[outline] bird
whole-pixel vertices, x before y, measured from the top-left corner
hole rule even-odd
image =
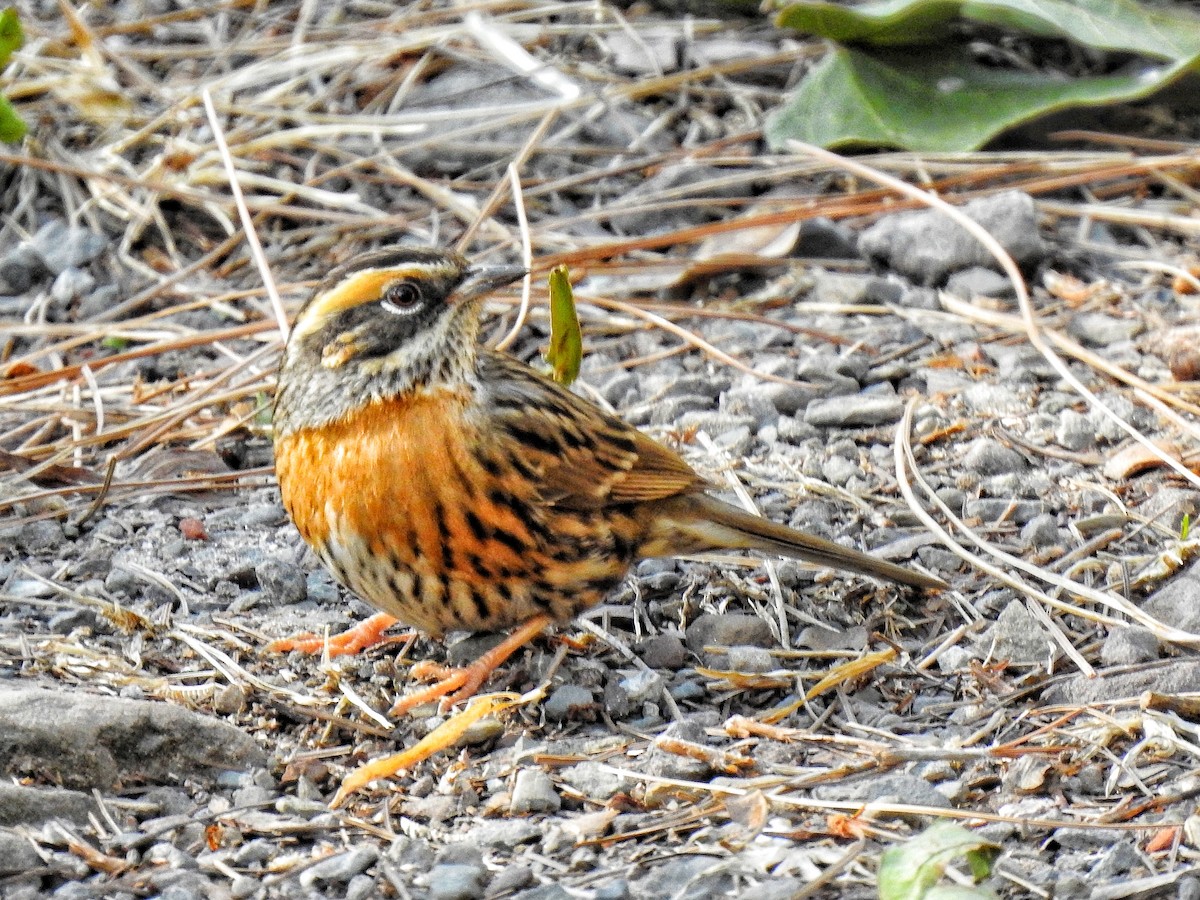
[[[638,560],[722,550],[758,551],[926,589],[944,589],[942,579],[880,559],[743,511],[713,495],[716,488],[673,450],[514,357],[479,343],[484,299],[528,274],[523,266],[473,264],[455,252],[401,245],[361,254],[329,272],[297,314],[279,368],[273,420],[275,467],[284,506],[303,539],[341,585],[381,612],[330,642],[283,639],[272,648],[352,652],[379,641],[384,630],[399,621],[437,638],[451,631],[512,631],[505,642],[457,671],[430,669],[439,681],[398,701],[393,715],[440,698],[444,707],[472,696],[506,658],[553,623],[565,623],[605,600]]]

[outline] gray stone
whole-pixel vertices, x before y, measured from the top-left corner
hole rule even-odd
[[[665,398],[652,403],[648,421],[650,425],[661,426],[675,425],[686,413],[711,410],[714,404],[712,398],[701,396],[692,395]]]
[[[1019,665],[1034,665],[1047,663],[1053,651],[1053,646],[1044,628],[1020,600],[1014,600],[1003,609],[983,639],[983,644],[992,646],[992,657]]]
[[[706,645],[724,646],[749,645],[763,647],[775,646],[775,640],[767,623],[756,616],[740,614],[715,614],[707,613],[700,616],[686,628],[686,644],[693,653],[700,653]]]
[[[1095,864],[1088,874],[1094,884],[1104,883],[1127,875],[1133,868],[1143,865],[1143,859],[1130,838],[1126,837],[1112,845],[1102,852],[1100,860]]]
[[[1082,312],[1076,314],[1068,324],[1067,331],[1086,345],[1105,347],[1131,340],[1141,332],[1144,326],[1141,318],[1120,318],[1097,312]]]
[[[60,820],[79,825],[87,824],[89,813],[97,813],[97,803],[90,794],[58,788],[44,788],[0,782],[0,826],[12,826],[20,824],[39,825],[47,821]]]
[[[591,689],[575,684],[564,684],[557,687],[543,705],[544,714],[550,721],[563,722],[583,718],[594,720],[597,708]]]
[[[808,298],[816,302],[832,304],[857,305],[865,303],[873,276],[853,273],[832,272],[819,269],[815,269],[810,273],[814,284]]]
[[[761,428],[778,420],[779,412],[771,401],[759,387],[744,387],[732,389],[723,393],[720,399],[720,409],[724,414],[748,418],[752,421],[755,429]]]
[[[817,387],[799,383],[787,384],[775,382],[768,382],[763,384],[760,393],[763,398],[772,405],[777,412],[785,416],[791,416],[806,408],[814,398],[822,393]]]
[[[606,802],[618,793],[630,790],[634,785],[627,777],[608,770],[602,763],[591,761],[584,761],[560,770],[559,776],[563,782],[578,791],[590,800],[602,803]]]
[[[804,422],[819,427],[841,427],[870,426],[892,424],[899,420],[903,414],[904,404],[898,397],[858,394],[857,395],[816,399],[809,404],[804,415]]]
[[[621,680],[621,685],[632,703],[641,703],[658,698],[661,694],[666,681],[660,674],[648,669],[639,669],[633,674]]]
[[[506,897],[529,886],[535,880],[534,871],[527,865],[507,864],[497,872],[488,887],[488,897]]]
[[[861,779],[813,787],[813,796],[821,800],[835,800],[861,802],[896,803],[948,808],[952,805],[943,794],[919,776],[905,773],[887,773],[882,775],[865,777]]]
[[[1044,698],[1047,703],[1081,705],[1106,702],[1122,698],[1137,697],[1148,691],[1165,694],[1190,693],[1200,691],[1200,660],[1171,660],[1173,661],[1138,671],[1113,674],[1102,674],[1098,677],[1075,676],[1053,684],[1047,688]]]
[[[607,679],[605,683],[603,695],[603,705],[609,716],[614,719],[623,719],[629,715],[633,708],[633,704],[621,682],[619,677],[614,676]]]
[[[433,900],[477,900],[482,897],[487,880],[487,871],[481,866],[458,864],[440,864],[433,867],[428,874],[428,896]]]
[[[575,900],[575,896],[557,883],[551,883],[532,888],[513,895],[512,900]]]
[[[722,857],[705,855],[679,856],[653,864],[645,864],[638,868],[638,876],[630,883],[631,895],[639,900],[656,900],[667,897],[673,900],[700,900],[710,898],[738,896],[733,890],[732,878],[727,869],[718,866],[719,871],[709,872]]]
[[[745,426],[726,431],[714,437],[713,444],[717,449],[725,452],[736,459],[748,455],[754,443],[754,437],[749,427]]]
[[[978,266],[972,267],[956,272],[949,277],[946,284],[946,291],[961,299],[969,301],[977,297],[1005,298],[1015,294],[1011,280],[1006,276],[991,269]]]
[[[70,226],[60,219],[45,223],[33,237],[31,243],[47,269],[56,276],[70,267],[80,266],[96,258],[107,248],[109,241],[105,236],[80,226]]]
[[[64,306],[88,294],[95,287],[95,278],[87,271],[72,267],[68,267],[57,275],[50,289],[51,298],[57,303]]]
[[[1116,626],[1110,631],[1101,648],[1101,662],[1107,666],[1135,665],[1150,662],[1158,658],[1161,652],[1160,642],[1150,630],[1139,626]]]
[[[979,474],[987,476],[1002,474],[1023,472],[1027,467],[1027,463],[1021,454],[993,439],[981,438],[973,443],[967,452],[963,461],[965,467]]]
[[[457,841],[445,845],[437,855],[436,862],[442,864],[482,865],[483,860],[483,849],[471,842],[465,841]]]
[[[491,821],[485,821],[470,830],[465,840],[476,847],[500,849],[511,851],[523,844],[538,840],[542,834],[542,828],[535,822],[523,819],[503,819]]]
[[[52,552],[61,548],[65,542],[65,537],[62,525],[57,521],[49,519],[44,519],[39,521],[29,522],[21,527],[17,535],[17,543],[20,549],[28,554],[35,554]]]
[[[33,771],[44,773],[67,786],[108,790],[126,780],[163,780],[175,777],[199,778],[203,768],[240,770],[268,763],[265,753],[245,732],[216,719],[167,703],[115,698],[65,689],[11,688],[0,683],[0,766],[7,775]]]
[[[254,570],[264,599],[270,604],[275,606],[299,604],[307,599],[307,574],[296,565],[277,559],[266,559],[257,564]]]
[[[688,662],[688,649],[678,635],[670,632],[666,632],[652,636],[641,643],[637,648],[643,662],[652,669],[661,669],[676,670],[683,667]]]
[[[517,772],[511,797],[511,810],[514,815],[523,815],[546,812],[557,812],[561,807],[561,800],[549,776],[539,768],[524,768]]]
[[[369,900],[380,895],[375,878],[364,874],[360,874],[353,877],[347,885],[344,894],[344,900]]]
[[[803,221],[797,245],[793,250],[793,255],[805,258],[852,259],[858,257],[857,248],[858,234],[852,229],[825,216]]]
[[[1026,548],[1038,550],[1053,546],[1059,541],[1059,534],[1056,519],[1052,514],[1040,514],[1029,520],[1021,530],[1021,542]]]
[[[1096,441],[1096,435],[1092,416],[1068,409],[1062,411],[1059,415],[1059,421],[1055,431],[1055,439],[1058,444],[1070,450],[1079,451],[1094,446]]]
[[[39,255],[31,243],[22,242],[0,257],[0,279],[13,293],[22,294],[28,292],[36,281],[41,279],[48,271]]]
[[[299,879],[302,887],[311,888],[319,884],[330,883],[346,883],[376,863],[379,857],[379,849],[371,844],[362,844],[346,851],[326,858],[302,872]]]
[[[38,868],[42,864],[41,859],[35,849],[34,845],[29,838],[7,829],[0,829],[0,875],[18,874],[25,871]]]
[[[730,671],[745,673],[762,673],[771,671],[778,668],[774,658],[766,648],[742,645],[729,647],[724,656],[723,666]]]
[[[881,262],[894,270],[927,285],[941,282],[951,273],[975,266],[994,267],[996,261],[977,239],[943,213],[933,210],[900,213],[883,218],[860,236],[859,249],[864,256]],[[1021,264],[1035,263],[1046,254],[1046,246],[1038,233],[1035,206],[1028,195],[1014,190],[971,201],[960,208],[964,213],[984,227]]]
[[[822,475],[827,482],[836,486],[846,486],[852,479],[863,477],[864,473],[858,464],[842,456],[833,456],[823,462],[821,466]]]
[[[594,895],[594,900],[626,900],[630,895],[630,890],[628,882],[621,877],[597,886]],[[778,900],[785,900],[782,896]]]
[[[1142,605],[1143,610],[1160,621],[1182,630],[1194,633],[1200,632],[1200,564],[1193,564],[1183,573],[1176,576],[1165,585],[1150,596]]]

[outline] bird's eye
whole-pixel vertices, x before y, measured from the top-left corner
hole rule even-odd
[[[420,290],[413,282],[402,281],[389,285],[386,289],[381,300],[381,307],[391,313],[398,315],[410,315],[416,312],[422,305],[422,295]]]

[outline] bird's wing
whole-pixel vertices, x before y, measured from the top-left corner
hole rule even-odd
[[[610,505],[652,500],[705,490],[710,486],[678,454],[507,355],[483,350],[479,358],[480,405],[487,418],[480,431],[494,441],[488,452],[504,452],[504,446],[517,447],[522,461],[531,467],[542,486],[542,501],[566,508],[595,509]]]

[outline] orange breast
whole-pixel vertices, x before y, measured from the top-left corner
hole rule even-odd
[[[421,526],[412,517],[428,508],[439,487],[455,481],[455,464],[465,456],[461,419],[462,399],[445,391],[402,401],[392,400],[372,403],[344,420],[315,429],[303,429],[276,441],[276,469],[285,505],[305,540],[317,547],[348,530],[369,541],[393,536],[406,525]]]
[[[499,610],[483,609],[497,581],[516,577],[535,562],[530,536],[510,510],[497,507],[488,500],[489,478],[476,456],[477,436],[464,422],[465,396],[448,391],[373,403],[342,422],[284,436],[276,442],[276,469],[284,504],[304,539],[313,546],[344,584],[367,601],[409,623],[437,633],[450,627],[496,627]],[[471,525],[483,521],[509,540],[481,539]]]

